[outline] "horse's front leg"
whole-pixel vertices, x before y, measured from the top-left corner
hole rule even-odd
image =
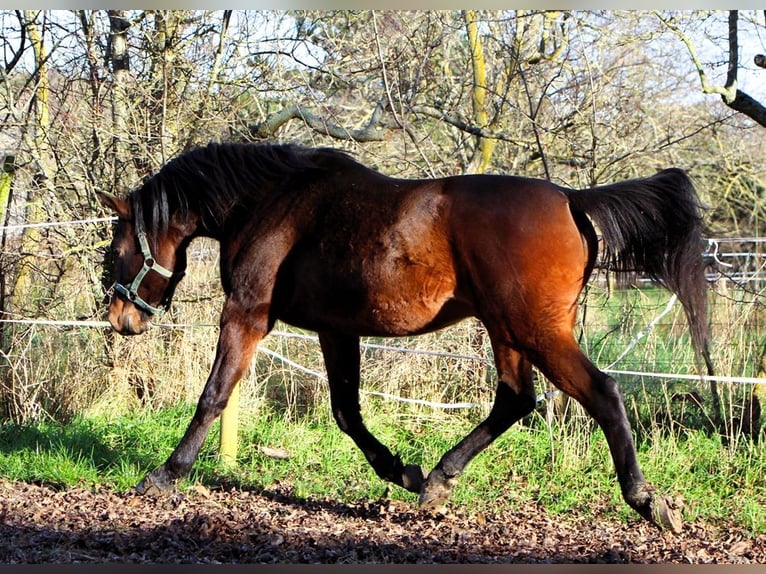
[[[376,439],[365,426],[361,414],[359,399],[360,373],[360,354],[358,337],[325,332],[318,334],[328,376],[330,390],[332,411],[339,428],[351,438],[363,453],[371,466],[382,479],[392,482],[412,492],[420,492],[424,479],[424,474],[419,465],[404,465],[400,457],[392,454],[390,450]]]
[[[233,388],[243,375],[249,364],[259,342],[267,332],[266,321],[254,321],[251,313],[229,300],[223,310],[215,360],[204,389],[198,401],[195,413],[184,435],[166,462],[144,478],[136,487],[138,494],[157,494],[174,489],[176,482],[189,473],[213,422],[225,408]]]

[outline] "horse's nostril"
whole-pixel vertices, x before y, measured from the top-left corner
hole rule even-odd
[[[128,304],[118,299],[111,305],[108,320],[114,330],[121,335],[126,336],[138,335],[144,333],[149,327],[148,321],[144,318],[142,313],[136,309],[132,304]]]
[[[139,317],[138,313],[124,314],[121,334],[126,335],[138,335],[144,333],[148,327],[148,323]]]

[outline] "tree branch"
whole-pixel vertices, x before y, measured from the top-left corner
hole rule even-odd
[[[717,94],[722,96],[725,101],[733,101],[736,96],[736,86],[733,91],[729,87],[714,85],[710,83],[702,63],[690,38],[683,33],[673,21],[662,16],[659,12],[654,12],[659,20],[667,27],[683,42],[687,49],[700,79],[702,91],[706,94]]]
[[[469,43],[473,76],[472,95],[472,102],[474,114],[474,119],[479,126],[489,126],[489,121],[486,106],[486,97],[487,93],[486,82],[486,67],[482,44],[480,39],[476,12],[472,10],[464,10],[463,14]],[[482,174],[490,163],[495,144],[495,140],[491,138],[484,138],[479,135],[477,145],[479,156],[475,166],[475,171]]]
[[[727,89],[734,91],[736,97],[739,46],[738,45],[738,11],[736,10],[729,11],[728,26],[729,52],[728,66],[726,84]],[[727,104],[730,103],[727,99]]]
[[[15,68],[22,56],[25,50],[25,45],[27,36],[26,29],[26,25],[24,21],[23,16],[20,10],[14,10],[20,26],[20,44],[18,49],[13,54],[11,61],[6,63],[5,68],[5,73],[8,74]]]
[[[250,126],[249,130],[251,136],[257,139],[265,139],[273,137],[279,128],[292,119],[302,120],[306,125],[318,133],[342,140],[351,140],[360,142],[383,141],[386,136],[386,131],[378,127],[382,113],[382,106],[378,104],[371,115],[367,125],[361,129],[351,130],[339,125],[329,123],[323,118],[311,112],[304,106],[296,104],[291,104],[281,110],[269,116],[261,122]]]
[[[731,102],[724,101],[730,108],[746,115],[762,126],[766,128],[766,107],[743,91],[737,90],[735,97]]]
[[[685,44],[699,76],[703,93],[720,95],[725,104],[732,109],[748,116],[762,126],[766,127],[766,107],[762,104],[747,94],[737,89],[738,51],[738,11],[732,10],[729,14],[728,24],[729,46],[729,59],[726,86],[712,85],[708,79],[702,64],[690,39],[675,24],[672,20],[664,17],[658,12],[654,12],[659,20],[667,27]],[[754,58],[757,65],[763,65],[764,56],[759,55]]]
[[[527,144],[506,134],[495,132],[486,128],[470,124],[442,110],[435,107],[424,105],[412,106],[411,111],[416,114],[421,114],[444,122],[458,129],[474,136],[508,142],[518,146],[526,148]]]

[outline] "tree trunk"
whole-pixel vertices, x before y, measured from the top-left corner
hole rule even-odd
[[[479,36],[476,11],[466,9],[464,16],[471,54],[473,78],[472,101],[475,125],[481,128],[486,128],[489,124],[486,99],[487,89],[486,68],[481,40]],[[477,135],[477,146],[478,158],[471,162],[476,166],[473,171],[477,173],[483,173],[489,165],[495,145],[495,140]]]
[[[131,159],[131,155],[128,119],[129,100],[127,92],[127,85],[130,79],[130,65],[128,49],[127,34],[130,24],[122,10],[109,10],[110,31],[108,49],[108,59],[111,66],[113,83],[111,92],[112,106],[112,126],[113,130],[112,143],[114,152],[112,164],[113,168],[113,191],[119,195],[120,190],[129,188],[136,179],[136,175]]]
[[[54,193],[52,182],[53,168],[49,140],[50,116],[49,105],[50,87],[47,70],[47,55],[41,31],[38,27],[36,20],[42,12],[33,10],[25,10],[26,29],[34,55],[35,69],[35,88],[33,102],[34,119],[31,125],[32,138],[30,147],[36,169],[31,186],[25,199],[24,209],[26,222],[36,223],[44,219],[42,211],[43,192]],[[12,313],[24,314],[30,311],[28,296],[34,282],[32,277],[35,258],[32,254],[38,251],[42,236],[42,232],[39,228],[27,227],[22,232],[19,252],[21,256],[17,263],[17,269],[6,310]]]

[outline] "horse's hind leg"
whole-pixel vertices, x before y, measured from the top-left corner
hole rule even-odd
[[[424,477],[421,468],[416,465],[404,465],[400,457],[394,455],[369,432],[362,419],[359,401],[360,369],[359,337],[324,332],[319,334],[319,338],[328,376],[333,415],[340,429],[350,437],[361,450],[372,467],[379,476],[412,492],[420,492]]]
[[[556,386],[577,400],[596,421],[604,432],[613,460],[624,500],[642,516],[662,529],[668,528],[675,532],[681,532],[682,520],[680,510],[667,498],[659,495],[645,480],[637,461],[637,456],[630,428],[619,389],[615,380],[595,367],[582,352],[570,333],[554,341],[550,341],[544,347],[547,351],[535,358],[535,363]]]
[[[499,379],[494,402],[488,417],[454,447],[445,454],[431,472],[423,486],[420,497],[420,507],[426,509],[440,509],[449,496],[456,480],[471,460],[514,423],[533,410],[536,402],[531,365],[520,353],[508,347],[494,344],[494,350]]]

